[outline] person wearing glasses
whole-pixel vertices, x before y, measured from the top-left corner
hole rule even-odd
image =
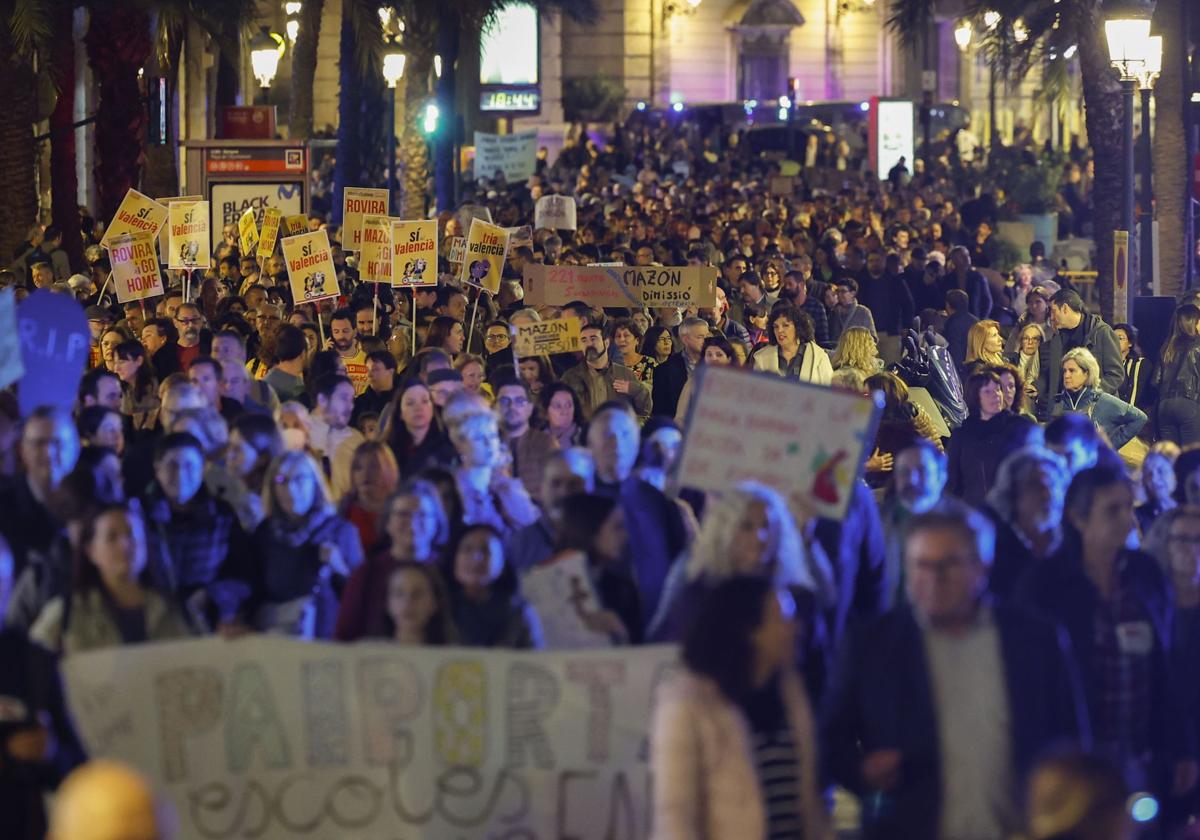
[[[510,373],[496,380],[497,406],[499,411],[504,438],[512,454],[512,474],[519,479],[532,498],[540,503],[544,473],[550,456],[559,449],[557,441],[549,432],[531,427],[530,422],[535,406],[528,384]]]

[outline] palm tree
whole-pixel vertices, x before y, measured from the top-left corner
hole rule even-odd
[[[306,139],[312,136],[314,125],[314,109],[313,94],[321,20],[325,0],[304,0],[299,17],[299,27],[292,53],[292,76],[291,109],[289,119],[289,137],[295,140]]]
[[[36,78],[34,70],[34,57],[48,48],[54,33],[51,0],[40,2],[7,3],[0,6],[0,100],[3,104],[3,115],[0,119],[0,184],[4,184],[4,199],[0,201],[0,266],[5,266],[12,259],[29,228],[36,221],[38,204],[35,177],[35,147],[33,130],[36,108]]]
[[[1121,226],[1123,156],[1122,101],[1119,79],[1110,64],[1103,28],[1102,0],[1063,0],[1053,3],[1042,0],[964,0],[962,15],[980,20],[986,10],[1000,13],[1000,23],[989,30],[984,27],[983,45],[998,71],[1019,79],[1036,65],[1057,61],[1071,48],[1077,49],[1081,75],[1087,133],[1094,159],[1093,215],[1097,250],[1098,289],[1103,318],[1112,319],[1114,294],[1113,259],[1113,231]],[[913,44],[932,26],[937,0],[893,0],[893,12],[887,24],[908,44]],[[1020,19],[1028,35],[1019,41],[1014,35],[1014,24]]]
[[[1162,294],[1177,295],[1183,291],[1187,260],[1188,239],[1185,233],[1185,217],[1186,203],[1192,200],[1193,188],[1189,181],[1190,165],[1183,119],[1185,104],[1183,100],[1183,82],[1181,56],[1189,38],[1164,37],[1162,63],[1163,71],[1155,85],[1156,112],[1153,142],[1153,183],[1157,217],[1159,224],[1158,255]],[[1183,0],[1158,0],[1154,20],[1158,32],[1182,32]]]

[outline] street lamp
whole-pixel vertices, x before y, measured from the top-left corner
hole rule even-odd
[[[1133,127],[1134,93],[1138,85],[1138,76],[1146,64],[1145,53],[1150,35],[1150,21],[1148,17],[1130,16],[1105,20],[1105,30],[1111,64],[1120,73],[1123,101],[1123,194],[1121,223],[1126,235],[1132,237],[1134,226],[1134,181],[1135,171]],[[1130,279],[1134,243],[1130,242],[1123,271],[1126,287],[1123,305],[1114,295],[1114,317],[1118,322],[1132,319],[1136,292],[1135,285]],[[1122,278],[1118,275],[1116,292],[1120,293],[1120,282]],[[1123,267],[1117,266],[1118,274]]]
[[[960,51],[965,53],[969,46],[972,36],[972,28],[970,22],[964,18],[954,30],[954,39]]]
[[[1154,260],[1153,247],[1153,174],[1151,116],[1151,97],[1154,84],[1161,71],[1163,42],[1163,36],[1152,36],[1147,39],[1142,70],[1138,73],[1141,98],[1141,129],[1139,165],[1142,194],[1142,222],[1139,245],[1140,251],[1139,272],[1142,294],[1150,294],[1153,290]]]
[[[388,89],[388,109],[387,128],[388,132],[387,185],[389,192],[389,213],[393,212],[395,187],[394,186],[395,150],[395,88],[403,76],[407,56],[401,49],[397,39],[391,38],[386,46],[382,56],[382,73]]]
[[[256,36],[249,42],[250,58],[254,76],[262,88],[262,96],[265,102],[267,92],[277,72],[281,55],[280,50],[282,39],[270,32],[269,28],[264,26]]]
[[[302,9],[302,3],[298,0],[288,0],[284,4],[284,10],[286,17],[285,30],[287,38],[290,44],[294,45],[298,36],[300,24],[299,19],[299,15]]]

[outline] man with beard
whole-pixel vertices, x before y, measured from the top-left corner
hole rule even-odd
[[[331,336],[328,349],[334,349],[342,359],[346,367],[346,373],[353,385],[355,396],[360,395],[367,389],[369,382],[366,354],[358,343],[354,315],[350,309],[343,308],[334,312],[330,321],[330,332]]]
[[[320,454],[327,474],[331,476],[331,487],[335,501],[340,499],[350,488],[350,473],[354,452],[366,438],[350,425],[354,403],[354,387],[349,378],[334,373],[321,378],[316,384],[315,391],[316,409],[310,414],[310,435],[311,447]]]
[[[179,334],[177,345],[180,370],[187,371],[191,363],[201,355],[208,355],[202,348],[202,331],[204,323],[204,318],[198,306],[193,303],[185,303],[180,305],[174,317],[174,322]]]
[[[541,492],[547,459],[558,447],[556,440],[549,432],[531,428],[530,421],[535,406],[527,383],[513,375],[501,374],[496,387],[497,401],[504,437],[512,456],[512,474],[520,480],[535,502],[541,502]]]
[[[609,352],[610,340],[601,326],[589,324],[581,329],[581,340],[586,360],[565,371],[561,380],[575,391],[583,404],[585,419],[589,419],[595,409],[607,402],[618,400],[627,401],[642,419],[648,418],[651,412],[652,402],[650,393],[631,370],[624,366],[610,361]],[[707,325],[698,319],[692,319],[699,321],[707,330]]]
[[[818,295],[810,295],[809,283],[811,279],[812,260],[804,256],[801,261],[807,261],[807,277],[802,269],[790,271],[785,275],[780,297],[788,301],[810,316],[814,326],[814,339],[821,347],[832,348],[836,344],[831,340],[828,315]]]

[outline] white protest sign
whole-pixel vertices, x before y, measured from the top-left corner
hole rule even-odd
[[[176,807],[180,838],[405,838],[409,840],[457,840],[461,838],[644,837],[649,817],[648,726],[657,689],[677,665],[672,646],[555,653],[433,647],[402,647],[391,643],[323,644],[263,635],[234,641],[216,638],[118,647],[70,657],[63,664],[69,703],[90,757],[122,760],[144,772]]]
[[[535,566],[520,578],[522,594],[538,617],[547,645],[563,649],[578,649],[612,647],[612,641],[608,636],[589,627],[586,616],[600,612],[602,608],[590,580],[586,558],[581,552],[572,552],[543,565]]]
[[[536,129],[522,132],[504,135],[492,134],[475,131],[474,136],[475,148],[474,177],[478,179],[493,179],[497,171],[501,171],[508,182],[523,182],[534,174],[536,162],[537,140]]]
[[[731,367],[702,365],[689,411],[674,484],[718,492],[741,480],[755,480],[777,489],[799,510],[810,510],[823,517],[840,520],[845,514],[854,483],[874,438],[878,412],[873,399],[855,393]]]
[[[576,230],[576,203],[574,197],[558,195],[545,195],[537,200],[535,207],[535,217],[534,228],[541,229]]]

